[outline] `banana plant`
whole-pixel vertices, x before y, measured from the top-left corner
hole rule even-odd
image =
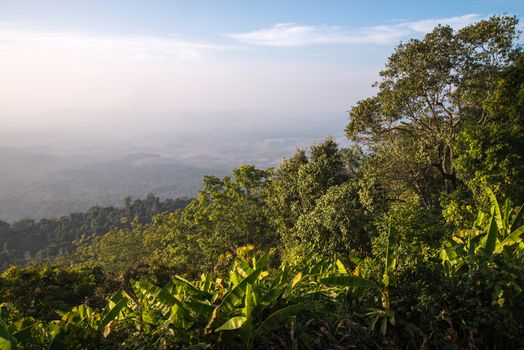
[[[203,326],[198,324],[197,313],[192,311],[192,306],[189,302],[190,298],[186,296],[184,300],[184,293],[188,293],[176,287],[173,281],[163,288],[157,286],[147,281],[140,281],[130,280],[136,299],[136,303],[132,304],[126,317],[127,320],[132,320],[138,332],[142,337],[146,337],[150,343],[156,344],[179,343],[192,343],[191,331],[196,325]],[[203,308],[197,312],[205,312]]]
[[[94,310],[90,307],[83,304],[75,307],[71,311],[62,314],[61,320],[63,325],[67,326],[68,325],[85,328],[90,328],[94,330],[99,331],[106,337],[110,334],[112,323],[124,317],[120,312],[131,302],[131,298],[124,292],[120,292],[115,294],[109,299],[106,307],[99,313]]]
[[[345,277],[351,285],[361,288],[373,288],[379,292],[381,299],[380,307],[369,308],[366,315],[369,319],[369,330],[373,332],[380,320],[380,335],[385,336],[387,332],[388,324],[395,325],[395,312],[391,309],[390,292],[390,287],[394,279],[394,274],[397,264],[397,257],[395,250],[397,233],[395,227],[390,223],[388,227],[386,245],[385,249],[384,264],[381,281],[376,283],[360,277],[361,273],[361,265],[364,261],[363,259],[353,256],[349,258],[356,266],[352,276]],[[340,278],[337,276],[331,278]],[[380,258],[378,256],[373,259]]]
[[[470,259],[475,256],[489,259],[496,255],[501,254],[512,255],[516,254],[521,255],[524,251],[524,243],[521,237],[524,232],[524,226],[522,221],[524,213],[523,205],[516,210],[512,209],[511,203],[507,198],[501,207],[495,195],[491,189],[486,189],[490,202],[490,214],[488,215],[481,211],[479,212],[472,229],[460,231],[447,242],[441,251],[440,255],[446,274],[450,275],[466,268]]]
[[[390,222],[388,229],[388,236],[386,246],[382,282],[379,288],[381,295],[381,308],[369,308],[370,311],[367,315],[371,317],[370,328],[373,331],[377,323],[380,319],[380,333],[383,337],[386,335],[388,324],[395,325],[395,312],[391,309],[390,294],[390,286],[394,278],[393,273],[397,265],[397,257],[395,253],[396,237],[396,230]]]
[[[251,349],[257,337],[280,328],[295,315],[307,306],[303,303],[289,304],[287,298],[292,295],[293,288],[297,286],[301,275],[297,274],[292,276],[288,267],[283,267],[274,277],[270,277],[267,271],[263,269],[268,257],[268,252],[257,260],[253,260],[252,265],[241,259],[237,258],[229,274],[231,289],[225,294],[220,303],[215,309],[208,325],[208,330],[216,333],[227,332],[235,332],[242,340],[246,349]],[[219,326],[214,329],[214,323],[219,319],[226,320]]]

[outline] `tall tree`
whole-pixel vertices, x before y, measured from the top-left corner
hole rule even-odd
[[[424,183],[429,175],[437,177],[448,194],[456,190],[458,182],[455,162],[457,155],[457,137],[466,120],[481,124],[488,118],[484,102],[496,86],[498,78],[505,68],[511,65],[515,57],[515,40],[518,35],[516,18],[508,16],[495,16],[457,31],[448,26],[438,26],[422,39],[414,39],[399,45],[390,57],[384,70],[380,73],[382,80],[377,84],[379,91],[375,96],[360,101],[350,110],[350,120],[346,128],[348,138],[366,145],[369,151],[376,153],[385,152],[398,163],[397,170],[403,170],[404,184],[412,188],[422,197],[427,196],[428,185]]]

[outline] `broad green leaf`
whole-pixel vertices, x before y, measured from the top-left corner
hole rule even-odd
[[[207,293],[208,292],[211,285],[211,278],[210,274],[205,273],[207,274],[202,274],[201,279],[202,283],[201,290]]]
[[[503,247],[512,244],[520,242],[522,239],[520,236],[524,233],[524,226],[522,226],[512,232],[501,242],[500,246]]]
[[[392,224],[390,222],[388,232],[388,237],[387,241],[386,250],[385,267],[384,274],[386,274],[391,270],[395,268],[396,259],[393,257],[393,253],[392,251],[396,241],[396,231]]]
[[[234,262],[234,264],[237,268],[237,270],[240,270],[242,276],[245,277],[254,271],[248,263],[241,259],[237,257]]]
[[[170,309],[175,305],[177,305],[182,313],[185,317],[189,317],[189,313],[185,308],[182,302],[180,302],[177,298],[166,291],[160,288],[149,282],[145,281],[136,282],[136,280],[134,285],[141,293],[150,298],[152,302],[163,306]]]
[[[202,290],[196,287],[194,284],[178,275],[175,275],[168,285],[164,288],[168,291],[172,291],[172,289],[167,286],[179,286],[188,293],[192,295],[197,295],[206,298],[213,296],[206,290],[209,288],[209,275],[207,280],[204,280],[204,284]]]
[[[266,263],[269,257],[269,251],[267,251],[259,258],[254,266],[254,269],[261,269]]]
[[[323,264],[324,266],[324,261],[320,260],[322,261],[317,262],[312,268],[311,267],[308,274],[311,275],[319,274],[322,270]]]
[[[269,290],[267,292],[263,297],[261,302],[267,305],[273,304],[286,289],[287,288],[289,284],[287,282],[283,282],[280,284],[275,286],[271,286]]]
[[[282,327],[285,320],[290,317],[296,315],[300,311],[307,307],[307,304],[295,304],[281,309],[273,313],[264,320],[255,331],[255,335],[260,335]]]
[[[354,264],[358,266],[362,263],[363,259],[359,257],[354,255],[350,255],[349,258]]]
[[[19,342],[23,342],[31,337],[31,332],[32,328],[42,323],[29,318],[25,318],[16,322],[15,323],[16,327],[16,331],[12,331],[12,336]]]
[[[239,283],[239,279],[238,274],[237,274],[233,270],[229,271],[229,278],[233,285],[238,285]]]
[[[209,317],[215,308],[214,306],[210,304],[203,301],[195,300],[189,300],[184,303],[184,304],[188,309],[192,311],[198,315],[202,315],[206,317]]]
[[[499,204],[497,199],[493,191],[488,187],[487,186],[486,190],[488,194],[489,198],[491,204],[492,214],[495,218],[495,221],[498,228],[500,232],[504,232],[505,231],[505,227],[504,222]]]
[[[115,298],[118,296],[113,297],[109,304],[107,305],[105,309],[102,313],[103,316],[100,322],[100,329],[102,329],[106,332],[105,328],[111,321],[115,320],[122,309],[127,306],[128,299],[118,294],[119,299]],[[108,329],[106,333],[109,333]]]
[[[255,307],[255,303],[253,299],[253,288],[251,284],[248,284],[246,289],[244,307],[242,310],[243,315],[246,317],[246,320],[242,326],[243,330],[243,333],[247,334],[248,337],[252,337],[253,327],[253,318],[252,314]]]
[[[488,226],[488,230],[487,234],[485,238],[485,242],[483,242],[483,247],[488,254],[492,254],[495,249],[497,241],[497,237],[498,229],[497,225],[495,221],[496,221],[495,215],[490,218],[490,222]]]
[[[345,287],[360,288],[372,288],[376,286],[372,281],[359,277],[351,275],[340,275],[338,276],[331,276],[321,279],[320,282],[326,285],[331,286]]]
[[[510,220],[511,206],[510,200],[508,199],[506,199],[503,206],[502,215],[503,220],[504,224],[504,236],[508,234],[511,227],[509,220]]]
[[[225,331],[234,330],[241,328],[243,324],[248,320],[245,316],[236,316],[238,317],[233,317],[227,321],[222,325],[215,330],[215,332]]]
[[[221,309],[227,312],[228,311],[232,310],[235,306],[239,304],[243,301],[246,289],[248,284],[251,284],[255,282],[262,271],[260,269],[254,271],[249,275],[242,280],[225,295],[219,307]]]
[[[483,228],[483,224],[485,220],[485,216],[486,216],[483,212],[479,211],[477,215],[476,219],[474,223],[473,229],[481,229]]]
[[[249,319],[250,318],[255,305],[254,306],[253,299],[253,289],[251,284],[248,284],[246,288],[244,307],[242,311],[243,315]]]

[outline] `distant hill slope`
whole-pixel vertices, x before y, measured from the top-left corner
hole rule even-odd
[[[148,223],[154,215],[164,212],[172,211],[184,207],[189,203],[190,199],[184,198],[161,200],[150,193],[146,198],[132,201],[130,197],[126,198],[122,208],[108,207],[93,207],[84,212],[73,213],[59,218],[38,220],[24,219],[10,224],[4,221],[0,221],[0,269],[4,269],[13,264],[21,264],[47,261],[59,255],[69,251],[73,248],[73,241],[79,239],[82,235],[103,234],[114,228],[129,228],[134,222],[142,224]]]
[[[162,115],[147,112],[139,115],[131,111],[72,111],[68,110],[33,116],[35,120],[69,120],[71,123],[40,123],[15,129],[0,128],[0,219],[11,222],[25,218],[37,219],[55,217],[86,210],[93,206],[118,206],[124,197],[143,198],[149,193],[154,193],[162,199],[196,195],[204,175],[221,177],[229,174],[230,170],[242,164],[252,164],[262,168],[278,165],[283,157],[288,156],[296,150],[332,134],[342,146],[346,139],[343,132],[347,118],[345,111],[314,113],[235,111],[197,111],[189,113],[173,112]]]
[[[206,175],[221,175],[226,171],[189,165],[156,154],[142,153],[132,154],[108,160],[99,160],[93,161],[64,156],[57,156],[4,148],[0,148],[0,163],[9,165],[0,169],[0,220],[11,221],[27,218],[37,219],[60,216],[75,212],[84,211],[93,206],[118,206],[124,197],[143,198],[149,193],[153,193],[163,199],[190,196],[194,195],[201,184],[202,177]]]

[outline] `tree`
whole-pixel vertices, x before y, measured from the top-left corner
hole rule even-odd
[[[185,208],[170,215],[166,215],[150,228],[164,233],[164,245],[166,249],[160,254],[165,256],[165,260],[172,260],[171,264],[180,273],[188,275],[195,275],[215,268],[222,258],[235,256],[238,247],[249,245],[253,245],[259,249],[266,249],[272,242],[272,231],[269,227],[263,207],[262,193],[271,171],[260,170],[251,165],[243,165],[233,171],[233,177],[227,176],[222,179],[212,176],[204,177],[202,188],[199,192],[198,197]]]
[[[457,31],[448,26],[438,26],[421,40],[415,39],[399,45],[390,57],[384,70],[380,73],[382,81],[376,84],[380,90],[375,96],[360,101],[350,110],[350,120],[346,128],[347,138],[365,144],[372,153],[389,152],[394,159],[401,163],[405,184],[424,196],[424,179],[429,175],[438,177],[447,193],[454,192],[458,184],[455,161],[457,156],[457,137],[466,120],[481,124],[487,119],[485,101],[496,86],[500,75],[514,60],[516,51],[514,45],[517,34],[517,18],[508,16],[495,16]]]
[[[465,126],[462,133],[458,138],[458,147],[460,151],[457,160],[457,170],[460,176],[475,193],[482,195],[485,186],[490,186],[498,193],[515,201],[520,201],[524,196],[524,156],[522,151],[524,147],[524,55],[520,55],[515,64],[507,68],[498,81],[495,89],[488,99],[484,103],[488,115],[480,128],[477,123],[468,122]]]
[[[283,243],[286,259],[293,260],[304,253],[308,248],[308,244],[316,247],[325,243],[329,238],[324,236],[336,232],[343,236],[350,228],[342,227],[348,222],[338,223],[325,223],[329,227],[322,227],[320,223],[314,231],[310,231],[309,223],[319,216],[327,217],[338,203],[344,198],[344,187],[339,194],[334,190],[321,202],[324,196],[332,189],[345,183],[355,172],[354,168],[359,162],[358,158],[351,150],[341,151],[333,138],[328,137],[322,142],[310,147],[309,156],[302,150],[297,151],[290,159],[284,160],[274,173],[265,192],[266,205],[269,221]],[[346,210],[352,203],[340,208],[342,217],[354,214]],[[333,242],[341,242],[334,237]],[[326,251],[334,252],[334,250],[327,249]]]
[[[300,245],[304,250],[311,249],[326,257],[333,257],[336,253],[343,259],[348,259],[350,254],[364,256],[370,252],[373,219],[361,202],[359,193],[360,187],[356,181],[349,181],[341,185],[330,187],[324,195],[318,200],[314,209],[300,217],[292,234],[296,245]]]

